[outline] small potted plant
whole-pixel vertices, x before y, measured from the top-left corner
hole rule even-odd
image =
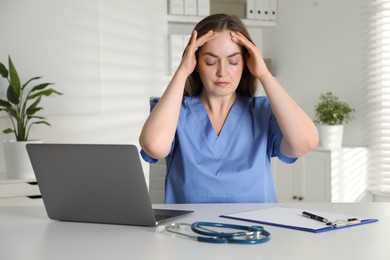
[[[10,119],[12,127],[4,129],[3,134],[13,134],[16,140],[7,141],[3,142],[5,161],[6,162],[7,174],[9,178],[29,178],[33,177],[31,170],[31,165],[25,148],[26,142],[29,142],[29,134],[30,130],[33,125],[42,124],[50,126],[45,117],[36,114],[43,109],[39,104],[43,96],[49,96],[54,94],[61,95],[63,94],[49,87],[54,83],[41,83],[32,87],[28,87],[30,83],[42,77],[33,77],[22,85],[16,69],[10,57],[8,57],[8,69],[0,62],[0,75],[8,81],[8,87],[6,93],[6,99],[0,99],[0,112],[4,111]]]
[[[341,148],[342,144],[343,131],[344,125],[353,119],[353,114],[356,110],[352,108],[346,103],[341,101],[340,102],[338,97],[331,92],[327,92],[320,95],[319,100],[315,107],[315,118],[314,122],[317,126],[319,132],[320,140],[320,145],[325,148],[333,149],[337,148]]]

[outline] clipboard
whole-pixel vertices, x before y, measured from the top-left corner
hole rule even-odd
[[[361,225],[372,223],[379,221],[378,219],[355,216],[353,215],[337,214],[312,210],[306,210],[302,209],[278,206],[278,207],[265,208],[254,210],[229,214],[224,215],[220,215],[220,217],[231,219],[244,221],[286,228],[309,232],[318,233],[336,230]],[[302,211],[309,211],[313,214],[323,217],[334,223],[351,219],[358,219],[360,223],[352,222],[348,223],[339,227],[336,227],[314,219],[308,218],[302,215]]]

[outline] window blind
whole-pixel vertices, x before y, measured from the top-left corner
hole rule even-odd
[[[390,194],[390,0],[377,0],[373,1],[367,1],[368,9],[368,19],[367,68],[367,115],[368,141],[370,154],[369,155],[368,178],[368,189],[374,192]]]

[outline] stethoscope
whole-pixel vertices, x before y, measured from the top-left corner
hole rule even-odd
[[[250,244],[257,244],[267,242],[270,238],[270,233],[261,226],[249,226],[230,224],[219,223],[209,222],[196,222],[192,224],[182,223],[173,223],[166,226],[159,226],[157,229],[158,232],[165,230],[171,233],[180,235],[188,237],[196,240],[200,242],[217,243],[227,243]],[[240,230],[241,231],[229,232],[221,232],[211,229],[210,227],[216,228]],[[184,231],[184,230],[190,227],[192,231],[199,235],[192,235]]]

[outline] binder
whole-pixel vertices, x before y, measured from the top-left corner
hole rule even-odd
[[[247,0],[246,3],[246,18],[249,19],[255,19],[255,1],[257,0]]]
[[[197,15],[200,16],[208,16],[210,13],[210,0],[198,0],[197,3]]]
[[[195,16],[197,15],[197,0],[184,0],[184,15]]]
[[[269,20],[276,21],[277,19],[277,0],[270,0],[269,9]]]
[[[169,4],[168,10],[169,14],[174,15],[184,15],[184,0],[169,0],[168,4]]]
[[[220,217],[231,219],[251,222],[256,223],[304,231],[308,232],[319,233],[357,226],[372,223],[379,221],[378,219],[354,216],[355,215],[336,214],[328,212],[313,211],[295,208],[283,207],[276,207],[264,208],[255,210],[222,215]],[[341,223],[337,226],[329,225],[323,222],[303,216],[302,211],[309,211],[314,214],[325,218],[333,223]],[[359,221],[348,221],[353,219]]]
[[[169,72],[168,70],[169,75],[173,75],[177,69],[182,59],[182,57],[184,50],[187,45],[191,35],[177,34],[170,34],[169,37]]]
[[[255,0],[256,11],[255,12],[255,19],[258,20],[269,20],[269,14],[270,4],[270,0]]]

